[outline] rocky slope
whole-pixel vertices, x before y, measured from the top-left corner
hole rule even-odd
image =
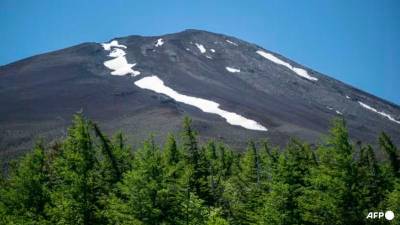
[[[113,39],[106,43],[86,43],[57,51],[32,57],[0,67],[0,158],[4,159],[29,149],[36,138],[55,139],[63,136],[74,112],[83,111],[85,115],[99,123],[101,127],[110,133],[121,130],[133,141],[142,140],[152,132],[160,142],[166,132],[179,130],[183,116],[188,115],[193,118],[195,127],[200,133],[203,141],[212,137],[223,140],[235,147],[242,147],[248,139],[268,138],[275,144],[284,145],[290,136],[295,136],[313,143],[319,142],[334,117],[343,117],[347,120],[352,140],[375,144],[378,133],[384,131],[391,135],[395,142],[400,145],[400,107],[298,64],[278,54],[266,50],[259,46],[225,35],[196,30],[187,30],[179,33],[153,37],[131,36]]]

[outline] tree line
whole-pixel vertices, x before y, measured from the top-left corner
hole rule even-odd
[[[246,151],[234,151],[222,142],[210,141],[205,144],[199,144],[189,118],[184,119],[181,134],[177,137],[169,134],[163,146],[157,145],[151,136],[133,151],[126,143],[124,136],[120,132],[110,138],[102,132],[97,125],[80,115],[76,115],[65,139],[51,146],[39,141],[30,153],[10,165],[10,171],[0,177],[0,224],[75,225],[101,225],[105,224],[126,225],[194,225],[300,224],[321,225],[388,224],[385,219],[366,219],[369,211],[400,210],[400,163],[398,149],[384,132],[379,137],[379,149],[359,143],[354,144],[350,141],[345,121],[341,119],[334,120],[329,133],[323,142],[315,147],[296,139],[291,139],[285,148],[273,147],[266,141],[257,142],[249,141]],[[386,159],[378,161],[375,156],[377,150],[385,152]],[[390,224],[400,224],[399,218],[395,217]]]

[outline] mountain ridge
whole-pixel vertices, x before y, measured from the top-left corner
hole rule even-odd
[[[199,29],[190,28],[178,32],[172,33],[167,33],[160,35],[152,35],[148,36],[144,35],[135,35],[120,36],[109,39],[108,41],[124,39],[135,38],[157,38],[179,34],[188,32],[195,33],[200,33],[204,32],[212,35],[217,35],[224,36],[229,38],[236,39],[243,42],[244,41],[235,37],[220,33],[213,32]],[[102,44],[100,42],[83,42],[71,46],[58,49],[30,56],[2,65],[0,65],[0,69],[5,68],[14,64],[19,63],[39,57],[43,55],[47,55],[53,53],[61,52],[67,50],[71,48],[81,47],[85,47]],[[348,86],[352,88],[356,91],[364,92],[365,95],[370,95],[370,97],[376,98],[396,108],[400,108],[400,105],[387,99],[378,96],[367,91],[332,77],[321,72],[320,75],[325,76],[334,80],[340,83]],[[280,58],[305,68],[310,71],[319,72],[310,67],[297,62],[277,52],[271,50],[267,50],[267,49],[255,43],[247,42],[248,43],[262,49],[272,53]]]

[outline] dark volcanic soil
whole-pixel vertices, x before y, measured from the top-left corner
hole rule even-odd
[[[104,61],[111,59],[99,43],[86,43],[61,50],[28,58],[11,64],[0,67],[0,159],[5,160],[29,149],[35,140],[40,137],[51,140],[64,136],[74,112],[83,111],[86,116],[99,123],[106,132],[111,133],[120,130],[128,134],[128,138],[132,143],[147,137],[152,131],[160,142],[168,131],[178,132],[184,114],[193,118],[195,127],[200,133],[202,141],[211,138],[221,139],[238,149],[249,139],[269,138],[273,144],[284,145],[290,136],[295,136],[316,144],[326,132],[332,119],[337,116],[342,116],[346,119],[353,141],[375,144],[379,132],[384,131],[391,135],[397,145],[400,145],[400,124],[389,119],[360,105],[359,101],[392,116],[394,120],[400,121],[400,107],[298,64],[275,53],[272,54],[295,67],[306,69],[308,74],[319,79],[315,82],[301,77],[286,67],[270,61],[256,53],[257,50],[267,51],[258,46],[229,36],[196,30],[187,30],[183,32],[156,37],[131,36],[117,39],[119,43],[127,46],[126,57],[129,63],[138,63],[134,68],[142,73],[138,76],[110,76],[111,70],[103,65]],[[240,114],[245,117],[256,121],[268,128],[267,132],[250,130],[228,124],[222,117],[204,112],[192,106],[177,102],[167,96],[137,87],[133,82],[150,75],[157,75],[168,86],[182,94],[211,100],[220,104],[222,109]],[[224,67],[232,67],[240,69],[239,73],[228,72]],[[161,37],[165,43],[161,46],[155,48],[155,41]],[[202,54],[195,43],[203,45],[207,51]],[[235,45],[225,40],[233,41]]]

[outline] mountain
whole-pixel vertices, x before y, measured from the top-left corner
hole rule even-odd
[[[316,144],[326,132],[334,116],[346,118],[352,140],[375,144],[379,133],[384,130],[391,136],[396,144],[400,144],[400,107],[301,65],[276,53],[266,50],[261,47],[230,36],[197,30],[186,30],[179,33],[151,37],[135,36],[116,38],[105,43],[87,43],[25,59],[0,67],[0,159],[11,157],[30,148],[35,140],[42,138],[53,140],[64,136],[72,115],[78,111],[83,111],[86,116],[98,122],[109,134],[120,130],[129,135],[128,140],[143,140],[151,131],[160,142],[166,132],[179,132],[182,119],[185,115],[192,117],[194,127],[199,131],[201,142],[210,138],[222,139],[234,147],[242,147],[248,139],[270,139],[273,144],[284,145],[290,137],[295,136]]]

